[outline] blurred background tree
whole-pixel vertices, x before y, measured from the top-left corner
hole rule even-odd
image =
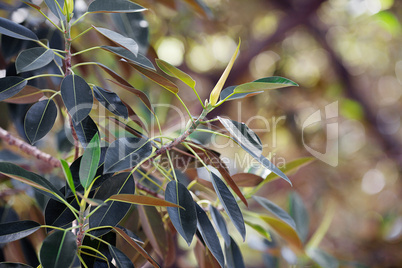
[[[401,126],[402,104],[402,75],[401,32],[402,2],[390,0],[217,0],[193,1],[157,0],[149,1],[137,1],[147,9],[144,19],[138,19],[138,42],[142,41],[150,59],[158,57],[191,74],[195,78],[202,99],[206,99],[230,58],[240,37],[242,41],[241,52],[225,85],[235,85],[267,76],[277,75],[287,77],[300,84],[300,88],[291,88],[221,105],[214,113],[229,115],[233,120],[245,122],[267,143],[264,151],[277,165],[304,156],[310,156],[306,145],[324,154],[326,148],[327,124],[336,123],[338,127],[338,144],[337,165],[333,166],[318,160],[292,175],[293,188],[278,180],[259,190],[258,195],[266,197],[285,207],[289,193],[294,190],[302,197],[311,218],[309,236],[317,230],[330,204],[334,204],[335,210],[330,227],[319,246],[341,261],[341,266],[357,266],[357,263],[371,267],[398,267],[402,262],[402,209],[401,202],[402,130]],[[240,245],[248,267],[263,267],[272,261],[263,254],[269,253],[292,264],[292,255],[285,251],[277,252],[250,231],[246,243]],[[309,116],[320,109],[324,116],[325,107],[333,102],[337,104],[339,116],[304,128],[304,123]],[[34,17],[28,19],[25,10],[16,8],[16,1],[2,0],[1,9],[9,12],[10,7],[32,26],[37,22]],[[169,104],[174,101],[168,93],[156,87],[149,94],[152,102]],[[224,157],[234,158],[239,148],[216,147]],[[167,126],[176,124],[177,116],[166,113],[164,122]],[[197,101],[190,90],[182,93],[184,102]],[[97,33],[90,32],[82,44],[86,46]],[[76,0],[76,9],[90,1]],[[231,169],[238,172],[245,168],[239,163]],[[0,126],[8,124],[6,117],[1,117]],[[143,84],[142,89],[150,92],[151,86]],[[209,136],[199,135],[199,139],[207,140]],[[1,114],[8,111],[3,105]],[[48,151],[55,150],[48,144]],[[131,70],[123,70],[129,75]]]

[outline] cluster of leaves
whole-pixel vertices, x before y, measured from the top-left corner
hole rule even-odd
[[[26,114],[23,127],[27,138],[33,145],[51,131],[58,115],[72,126],[71,131],[75,140],[75,156],[70,166],[65,160],[59,160],[67,184],[60,189],[41,176],[8,162],[0,162],[0,173],[29,185],[50,198],[44,212],[46,224],[42,225],[32,220],[0,223],[0,243],[6,243],[21,239],[44,227],[48,233],[39,251],[39,260],[42,267],[68,267],[73,266],[96,267],[102,263],[114,267],[133,267],[147,261],[158,268],[157,256],[167,267],[174,262],[175,249],[172,245],[175,231],[190,245],[196,235],[198,242],[195,250],[198,262],[225,267],[244,267],[239,247],[228,231],[226,220],[230,220],[244,241],[247,225],[270,240],[267,229],[246,217],[259,219],[286,240],[295,252],[304,254],[304,248],[300,234],[305,238],[305,229],[301,232],[290,215],[268,199],[253,196],[263,185],[279,177],[291,183],[286,175],[312,159],[299,159],[280,169],[274,166],[262,153],[262,143],[256,134],[244,124],[222,117],[206,120],[208,113],[225,102],[255,95],[268,90],[298,85],[288,79],[280,77],[267,77],[248,83],[222,89],[237,56],[240,44],[210,96],[209,100],[202,101],[197,92],[194,80],[187,74],[166,62],[156,59],[156,65],[164,75],[159,73],[152,62],[140,52],[138,43],[132,38],[106,28],[92,26],[72,38],[71,32],[76,25],[85,23],[83,18],[94,13],[137,13],[146,9],[128,0],[96,0],[90,3],[86,12],[75,20],[73,0],[45,0],[44,4],[59,20],[57,24],[42,11],[42,7],[27,1],[22,1],[44,16],[64,40],[63,48],[54,48],[50,41],[41,39],[31,29],[4,18],[0,18],[0,31],[2,38],[9,37],[27,42],[33,47],[21,51],[15,61],[16,74],[0,78],[0,101],[32,104]],[[175,138],[163,135],[161,127],[159,136],[147,137],[147,129],[135,111],[137,107],[130,107],[113,91],[89,82],[75,72],[85,65],[94,65],[110,75],[112,84],[127,91],[140,100],[158,124],[158,118],[147,95],[136,88],[114,70],[102,63],[80,60],[80,55],[99,48],[115,55],[120,61],[173,94],[184,106],[190,118],[186,130]],[[188,137],[197,130],[225,136],[234,141],[271,173],[265,178],[253,174],[241,173],[231,176],[218,153]],[[179,87],[165,76],[180,80],[193,90],[203,109],[201,114],[193,117],[179,96]],[[116,45],[91,47],[72,53],[74,42],[92,29]],[[93,108],[96,101],[109,111],[105,120],[124,129],[126,137],[114,137],[99,120],[94,120]],[[172,161],[173,154],[197,163],[207,171],[207,177],[191,176]],[[246,207],[251,197],[273,215],[245,213],[238,205],[242,202]],[[197,127],[219,121],[231,136],[213,130]],[[217,232],[224,241],[224,255]],[[36,87],[28,83],[34,80],[40,80]],[[80,157],[79,142],[84,149]],[[130,218],[136,218],[136,223],[130,223]],[[131,248],[121,246],[127,243]]]

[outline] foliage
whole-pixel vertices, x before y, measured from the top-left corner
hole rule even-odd
[[[316,247],[327,230],[328,220],[307,243],[308,215],[298,195],[291,195],[291,214],[265,198],[254,196],[259,187],[277,178],[291,183],[286,173],[293,171],[312,159],[299,159],[287,168],[278,168],[263,155],[260,138],[243,123],[220,117],[208,120],[207,115],[227,101],[253,96],[268,90],[298,85],[289,79],[274,76],[235,86],[223,88],[240,48],[240,42],[229,63],[207,100],[203,102],[195,86],[195,80],[166,61],[156,59],[157,70],[153,62],[144,55],[144,50],[132,37],[87,22],[88,17],[98,15],[102,18],[113,12],[118,15],[142,12],[146,8],[127,0],[96,0],[90,3],[87,10],[76,16],[73,0],[45,0],[41,7],[29,1],[24,1],[32,10],[40,13],[52,27],[46,28],[48,40],[35,31],[8,19],[0,18],[0,32],[4,41],[5,36],[20,40],[22,48],[15,60],[15,74],[0,79],[0,101],[31,104],[24,120],[24,131],[29,142],[36,145],[54,128],[58,118],[69,126],[75,144],[70,154],[56,165],[63,171],[65,182],[61,188],[40,175],[29,171],[11,162],[0,162],[0,173],[33,187],[49,199],[44,210],[44,224],[30,220],[1,222],[0,227],[0,243],[10,243],[22,239],[42,229],[47,232],[41,243],[38,256],[41,267],[97,267],[101,265],[124,267],[142,266],[146,261],[156,267],[174,265],[176,231],[189,245],[196,239],[195,256],[200,264],[224,267],[245,267],[239,247],[234,238],[239,234],[245,241],[247,226],[272,241],[271,231],[275,232],[303,262],[313,261],[324,267],[337,261]],[[181,103],[188,114],[189,120],[184,130],[172,137],[163,132],[157,113],[147,95],[133,86],[131,80],[124,78],[124,71],[118,72],[108,66],[111,62],[100,63],[87,58],[94,50],[111,53],[122,68],[132,69],[165,89]],[[231,139],[261,164],[271,174],[263,178],[253,173],[231,174],[217,152],[189,136],[198,131],[204,131]],[[179,96],[179,87],[168,76],[180,80],[194,91],[202,111],[194,117]],[[104,45],[82,47],[85,43],[77,42],[90,32],[98,33]],[[112,86],[107,86],[103,77],[97,79],[84,68],[91,64],[110,75]],[[257,213],[245,210],[251,197],[270,213]],[[140,111],[155,121],[158,135],[149,135],[149,124],[136,114]],[[177,156],[184,161],[206,171],[202,176],[189,172],[189,167],[180,165],[173,156]],[[118,94],[124,89],[139,102],[136,106],[127,104]],[[208,15],[205,5],[196,1],[187,1]],[[213,129],[218,121],[224,128],[223,134]],[[238,232],[228,232],[227,222],[231,222]],[[62,39],[63,47],[55,46],[55,39]],[[47,8],[53,13],[52,17],[47,15]],[[106,109],[102,115],[99,111],[102,106]],[[224,250],[219,235],[224,239]]]

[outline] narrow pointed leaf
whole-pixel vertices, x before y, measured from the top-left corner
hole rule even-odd
[[[255,159],[261,163],[264,167],[270,170],[291,184],[290,180],[285,174],[262,155],[262,145],[260,140],[256,134],[243,123],[241,123],[228,119],[222,118],[218,116],[219,120],[228,131],[232,134],[235,141],[247,152]]]
[[[11,76],[7,76],[9,77],[0,78],[0,101],[2,101],[12,97],[21,91],[27,84],[27,80],[21,77]]]
[[[68,164],[65,160],[61,159],[60,160],[60,161],[62,168],[67,184],[69,187],[71,191],[75,196],[76,192],[76,191],[72,175],[70,168]]]
[[[258,185],[263,182],[264,182],[264,179],[260,176],[250,173],[239,173],[232,175],[232,177],[236,184],[240,187],[254,187]]]
[[[297,233],[293,227],[286,223],[281,220],[265,215],[260,215],[259,217],[264,221],[280,236],[287,242],[295,249],[298,250],[302,250],[303,246],[301,241]]]
[[[102,64],[98,62],[95,62],[97,66],[107,73],[112,77],[118,82],[123,85],[131,87],[131,85],[122,77],[114,71],[105,65]]]
[[[245,221],[246,224],[269,241],[272,241],[271,235],[270,234],[265,228],[258,224],[253,223],[248,221]]]
[[[68,231],[63,231],[57,230],[51,234],[44,240],[39,253],[40,261],[43,268],[55,268],[53,267],[62,268],[69,268],[73,262],[76,256],[77,246],[76,240],[76,236],[72,232]]]
[[[88,8],[88,12],[93,13],[128,13],[145,11],[147,9],[145,8],[132,2],[125,0],[116,0],[112,1],[108,0],[95,0],[90,4]]]
[[[46,4],[51,11],[58,19],[63,21],[65,20],[65,16],[64,16],[62,11],[60,8],[60,7],[63,8],[64,6],[64,0],[48,0],[44,0]],[[55,2],[57,1],[57,3]]]
[[[71,74],[64,78],[61,84],[61,93],[63,101],[68,111],[75,123],[81,122],[83,120],[87,117],[92,108],[93,102],[93,98],[91,89],[84,79],[77,75]]]
[[[99,132],[96,124],[92,119],[90,116],[88,116],[81,121],[77,123],[73,121],[73,126],[79,140],[85,149],[91,140],[95,135],[95,134]]]
[[[192,77],[191,76],[172,65],[167,62],[160,59],[156,59],[156,63],[160,69],[168,75],[172,77],[176,78],[180,80],[186,84],[191,88],[195,88],[196,83]]]
[[[110,201],[105,205],[96,210],[89,219],[89,228],[92,228],[104,226],[116,226],[123,218],[129,210],[131,206],[130,204],[113,201]],[[135,185],[133,176],[126,172],[124,173],[120,173],[106,180],[101,186],[97,192],[95,196],[96,199],[107,200],[110,196],[118,194],[134,194],[135,190]],[[100,229],[91,232],[91,234],[98,236],[102,235],[108,232],[110,230]]]
[[[122,35],[114,31],[104,28],[92,26],[95,30],[118,45],[128,50],[132,53],[137,57],[139,48],[137,43],[131,38]]]
[[[30,2],[30,0],[26,0],[28,1],[21,1],[33,8],[37,10],[40,10],[41,8],[41,7],[37,5]]]
[[[211,252],[222,268],[223,267],[225,266],[225,262],[224,257],[221,246],[219,240],[219,239],[207,215],[204,211],[199,205],[195,203],[197,214],[197,227],[200,233],[208,248]]]
[[[34,173],[28,171],[18,166],[11,163],[5,162],[0,162],[0,173],[27,184],[40,190],[44,191],[53,195],[61,197],[63,196],[60,191],[47,180],[44,178]]]
[[[97,132],[91,140],[86,148],[82,157],[79,172],[80,182],[86,191],[91,184],[95,177],[96,171],[97,171],[101,153],[100,144],[99,134]]]
[[[229,246],[226,245],[225,247],[225,251],[227,266],[229,268],[244,268],[246,267],[240,250],[238,246],[234,240],[232,239],[234,238],[230,238],[231,240],[231,242]]]
[[[38,40],[38,38],[32,31],[25,27],[10,20],[0,17],[0,33],[14,38],[25,40]]]
[[[190,193],[184,185],[176,181],[171,181],[166,185],[165,196],[165,200],[169,202],[177,204],[185,209],[168,207],[167,210],[171,221],[175,228],[188,244],[190,245],[196,231],[197,227],[197,216],[195,204]]]
[[[301,237],[302,242],[306,242],[307,237],[309,232],[309,225],[310,221],[308,213],[303,201],[301,197],[296,192],[292,192],[289,199],[290,214],[294,220],[296,225],[296,230],[299,235],[300,239]]]
[[[246,93],[234,93],[234,89],[238,86],[229,86],[221,91],[220,98],[221,101],[225,100],[226,101],[232,100],[245,98],[249,97],[262,93],[263,91],[250,92]]]
[[[0,244],[6,243],[18,240],[27,236],[35,232],[40,228],[40,224],[36,222],[28,220],[24,221],[10,222],[3,223],[0,223]]]
[[[105,158],[105,173],[115,172],[134,167],[138,164],[145,158],[152,154],[152,147],[151,143],[147,140],[142,138],[132,137],[122,138],[115,141],[111,144],[107,150]]]
[[[22,90],[12,97],[5,100],[5,102],[19,104],[26,104],[33,103],[39,101],[39,99],[43,97],[45,95],[38,88],[28,85],[26,85]]]
[[[244,93],[259,92],[259,91],[275,89],[287,87],[292,86],[298,86],[298,84],[288,79],[281,77],[276,76],[272,77],[268,77],[256,80],[253,82],[243,84],[238,86],[234,89],[234,93]]]
[[[214,207],[211,205],[210,204],[209,209],[212,220],[222,236],[224,240],[226,245],[230,245],[230,236],[227,229],[226,223],[223,217],[219,211]]]
[[[113,246],[110,244],[108,244],[109,251],[115,261],[116,266],[120,268],[134,268],[134,266],[130,259],[121,251],[117,248]]]
[[[148,78],[164,88],[175,94],[177,94],[179,91],[178,87],[174,83],[162,76],[153,71],[150,70],[134,64],[130,62],[129,62],[132,67]]]
[[[145,57],[145,56],[138,52],[137,56],[133,54],[133,53],[126,49],[121,47],[103,46],[101,48],[114,54],[125,59],[129,62],[135,65],[136,65],[152,70],[156,70],[151,61]]]
[[[138,211],[140,216],[141,226],[143,230],[150,242],[153,248],[160,258],[163,259],[167,257],[168,249],[168,244],[166,231],[164,226],[163,221],[161,214],[155,207],[143,206],[138,206]]]
[[[55,122],[57,115],[57,108],[53,100],[48,99],[44,100],[38,102],[31,106],[27,113],[25,117],[24,124],[24,129],[28,139],[32,145],[44,137],[52,128]]]
[[[239,43],[231,59],[220,78],[210,94],[210,101],[209,99],[210,104],[214,105],[216,104],[218,100],[222,89],[225,83],[230,72],[238,54],[241,43],[239,39]]]
[[[97,100],[106,108],[111,112],[116,115],[119,116],[126,118],[128,117],[128,112],[127,108],[123,103],[116,93],[111,92],[97,86],[94,86],[93,89],[94,95]]]
[[[253,196],[253,199],[256,201],[267,210],[286,223],[294,229],[296,230],[296,225],[294,221],[288,213],[274,203],[267,199],[262,197],[257,196]]]
[[[304,157],[292,161],[288,163],[285,164],[287,165],[280,168],[279,168],[282,172],[288,175],[295,173],[298,169],[316,160],[316,158],[312,157]],[[279,176],[278,175],[274,173],[271,173],[265,178],[264,183],[266,183],[272,181],[277,178],[279,178]]]
[[[239,207],[235,199],[230,191],[224,182],[217,176],[212,172],[212,180],[213,186],[216,192],[221,203],[232,222],[241,235],[244,241],[246,232],[243,216]]]
[[[137,96],[152,113],[154,113],[153,109],[148,97],[145,93],[140,90],[136,89],[129,84],[127,85],[116,81],[110,80],[109,81],[117,85],[122,88],[127,90]]]
[[[44,48],[45,47],[35,47],[23,51],[17,56],[16,63],[15,62],[17,73],[26,72],[38,69],[43,67],[49,64],[54,58],[54,54],[53,50]]]
[[[137,250],[140,255],[141,255],[146,259],[155,267],[160,267],[159,265],[143,248],[128,235],[122,230],[122,229],[114,227],[116,228],[113,228],[121,237],[135,249]]]
[[[140,205],[151,206],[172,207],[176,207],[180,208],[180,206],[174,203],[163,200],[155,197],[138,195],[128,194],[120,194],[118,195],[114,195],[108,198],[108,200],[118,201],[121,202]]]

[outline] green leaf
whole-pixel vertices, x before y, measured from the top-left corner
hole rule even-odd
[[[166,254],[168,253],[168,244],[166,231],[164,227],[163,220],[159,211],[155,207],[143,206],[139,206],[137,207],[139,214],[142,228],[146,236],[150,242],[153,248],[160,258],[162,259],[166,258]]]
[[[186,73],[184,72],[172,65],[167,62],[160,59],[155,59],[158,66],[163,72],[172,77],[176,78],[180,80],[186,84],[191,88],[195,88],[196,83],[193,78]]]
[[[151,206],[172,207],[176,207],[180,208],[180,206],[174,203],[168,202],[162,199],[154,197],[148,196],[129,194],[120,194],[118,195],[114,195],[107,199],[110,200],[117,201],[127,203],[140,205]]]
[[[38,223],[33,221],[28,220],[24,221],[20,221],[12,222],[0,223],[0,244],[7,243],[18,240],[27,236],[35,232],[39,229],[41,225]]]
[[[287,165],[280,168],[279,168],[282,172],[289,175],[294,173],[300,168],[303,166],[308,164],[316,160],[315,158],[311,157],[304,157],[292,161],[288,163],[285,164]],[[278,175],[274,173],[270,173],[265,179],[263,183],[265,184],[266,183],[274,180],[275,179],[280,177]]]
[[[60,160],[61,166],[63,170],[64,175],[66,179],[66,181],[69,187],[74,195],[76,194],[76,191],[72,175],[70,168],[68,164],[65,160],[61,159]]]
[[[257,196],[253,196],[253,199],[256,201],[267,210],[286,223],[290,226],[295,230],[296,230],[296,225],[294,221],[288,213],[274,203],[269,200],[262,197]]]
[[[215,190],[221,203],[232,222],[241,235],[244,241],[246,232],[243,216],[239,207],[234,197],[224,182],[217,176],[212,172],[212,183]]]
[[[211,216],[212,220],[222,236],[224,240],[226,245],[230,245],[230,236],[227,229],[226,223],[223,217],[220,213],[214,206],[210,205],[209,204],[209,209]]]
[[[252,92],[246,93],[234,93],[234,89],[238,86],[231,86],[222,90],[220,96],[220,100],[223,101],[223,100],[227,101],[232,100],[245,98],[253,96],[263,92],[263,91]]]
[[[49,64],[54,58],[54,54],[53,50],[44,48],[45,47],[35,47],[23,51],[19,54],[15,62],[17,73],[26,72],[38,69],[43,67]]]
[[[8,103],[23,104],[28,104],[36,102],[45,95],[38,88],[28,85],[26,85],[22,90],[12,97],[5,100],[4,101]]]
[[[27,113],[25,117],[24,124],[24,129],[28,139],[32,145],[44,137],[52,128],[55,122],[57,115],[57,108],[53,100],[48,99],[44,100],[38,102],[31,106]]]
[[[94,29],[107,38],[122,47],[128,50],[132,53],[137,57],[139,48],[137,43],[131,38],[129,38],[118,33],[114,31],[104,28],[92,26]]]
[[[301,237],[302,242],[305,242],[307,238],[309,231],[309,216],[306,208],[303,201],[299,195],[295,192],[291,192],[289,200],[290,206],[290,214],[294,220],[296,225],[296,230],[299,235],[300,239]]]
[[[0,33],[14,38],[25,40],[34,40],[32,41],[38,40],[38,38],[32,31],[25,27],[10,20],[0,17]]]
[[[99,208],[90,216],[89,221],[89,228],[92,228],[104,226],[116,226],[124,217],[129,210],[131,206],[131,204],[114,201],[106,202],[106,205]],[[135,190],[135,185],[133,176],[130,173],[126,172],[124,173],[120,173],[106,180],[101,186],[95,195],[95,199],[106,200],[112,196],[118,194],[134,194]],[[97,230],[91,231],[91,234],[98,236],[103,235],[109,231],[104,229],[99,229]]]
[[[259,92],[259,91],[275,89],[282,88],[290,86],[298,86],[298,84],[288,79],[281,77],[275,76],[273,77],[268,77],[259,79],[252,82],[247,83],[240,85],[235,88],[233,92],[236,93],[244,93]]]
[[[113,246],[110,244],[108,244],[109,251],[116,263],[115,262],[116,267],[123,268],[134,268],[134,266],[130,259],[121,251],[117,248]]]
[[[95,0],[89,5],[88,10],[89,13],[128,13],[145,11],[147,9],[139,5],[126,0],[116,0],[112,1],[108,0]]]
[[[225,267],[225,262],[223,253],[220,244],[219,239],[207,215],[201,207],[196,203],[195,203],[197,215],[197,227],[200,233],[208,248],[219,263],[221,267]]]
[[[73,126],[79,140],[85,149],[89,143],[96,133],[98,133],[98,129],[96,124],[92,119],[90,116],[85,117],[82,121],[78,122],[77,123],[73,121]]]
[[[265,215],[259,215],[260,218],[264,221],[280,236],[287,242],[295,249],[302,251],[303,249],[303,245],[297,233],[293,227],[286,223],[281,220]]]
[[[21,77],[11,76],[7,76],[9,77],[0,78],[0,101],[2,101],[12,97],[21,91],[27,84],[27,80]]]
[[[108,173],[115,172],[134,167],[138,164],[145,158],[152,154],[152,146],[150,142],[146,139],[134,137],[129,137],[127,138],[121,138],[113,142],[109,147],[106,152],[105,161],[105,169],[104,173]]]
[[[66,231],[56,230],[51,234],[45,238],[41,247],[39,254],[40,261],[43,268],[69,268],[73,262],[76,256],[77,247],[76,236],[70,231]]]
[[[338,260],[329,254],[317,248],[312,248],[307,251],[307,255],[315,262],[321,267],[326,268],[336,268],[340,265]]]
[[[262,145],[260,140],[256,134],[251,130],[243,123],[240,123],[229,119],[225,119],[218,116],[219,120],[222,124],[230,133],[233,137],[236,142],[247,152],[254,158],[258,161],[266,168],[270,170],[291,184],[289,178],[279,169],[275,166],[267,159],[261,155],[262,151]]]
[[[101,46],[101,48],[127,60],[128,62],[142,67],[148,69],[152,70],[156,70],[151,61],[139,52],[136,57],[136,55],[124,48],[120,47],[105,46]]]
[[[44,178],[34,173],[28,171],[18,166],[11,163],[5,162],[0,162],[0,173],[27,184],[38,189],[51,194],[51,195],[56,196],[62,197],[64,195],[47,180]]]
[[[64,2],[65,0],[44,0],[46,4],[53,14],[60,20],[65,21],[65,17],[61,9],[60,11],[60,7],[63,8],[64,6]],[[57,3],[55,2],[57,1]]]
[[[45,221],[47,225],[51,225],[56,227],[67,228],[71,226],[71,224],[76,218],[70,209],[65,204],[50,198],[46,205],[44,213],[45,215]],[[75,197],[71,196],[66,198],[66,201],[73,207],[79,210],[79,206]],[[51,230],[53,229],[48,229]]]
[[[101,153],[100,144],[99,134],[97,132],[89,143],[84,152],[81,162],[79,172],[80,182],[86,191],[91,184],[95,177],[96,171],[97,171]]]
[[[119,116],[126,118],[128,117],[128,110],[116,93],[108,91],[102,88],[97,86],[93,86],[93,90],[95,98],[106,108],[111,112],[116,115]]]
[[[177,204],[183,208],[175,208],[167,207],[168,214],[173,225],[178,232],[190,246],[192,240],[197,228],[197,216],[195,204],[190,193],[184,185],[176,181],[171,181],[166,185],[165,196],[165,200],[169,202]]]
[[[230,237],[230,242],[231,240],[229,247],[227,244],[225,247],[225,252],[227,267],[230,268],[245,268],[244,260],[243,259],[242,254],[238,246],[232,237]]]
[[[261,235],[269,241],[272,241],[271,235],[269,233],[265,228],[260,225],[247,221],[245,221],[246,224]]]
[[[66,107],[74,122],[76,123],[80,122],[85,119],[88,115],[92,108],[93,102],[93,98],[91,89],[84,79],[77,75],[72,74],[67,76],[62,80],[61,85],[61,93],[63,101]]]

